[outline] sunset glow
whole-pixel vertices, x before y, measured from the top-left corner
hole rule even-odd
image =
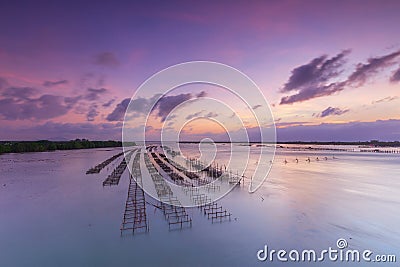
[[[306,132],[312,132],[316,139],[328,141],[335,140],[353,141],[374,139],[398,140],[400,128],[400,50],[398,28],[400,22],[398,1],[345,1],[338,2],[310,1],[305,5],[297,1],[239,1],[234,4],[219,2],[212,5],[212,13],[208,3],[175,2],[171,3],[114,5],[110,3],[99,3],[94,7],[71,3],[49,3],[38,10],[35,5],[11,3],[2,7],[0,13],[0,93],[1,140],[31,140],[44,139],[59,140],[79,138],[120,140],[123,115],[128,100],[144,81],[157,72],[171,65],[192,60],[209,60],[231,65],[248,75],[261,89],[271,106],[278,131],[278,140],[308,140]],[[192,128],[191,135],[205,133],[220,133],[220,128],[203,124]],[[208,86],[208,96],[222,97],[228,103],[237,103],[237,99],[220,89],[210,90]],[[178,96],[183,93],[195,95],[203,90],[202,85],[188,89],[172,91],[169,95]],[[249,118],[244,127],[251,128],[255,125],[243,106],[242,118]],[[212,106],[203,115],[222,116]],[[162,119],[156,116],[152,125],[155,129],[162,125]],[[363,130],[369,133],[361,136],[355,135]]]

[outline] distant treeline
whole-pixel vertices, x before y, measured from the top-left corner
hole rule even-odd
[[[300,141],[290,142],[276,142],[279,144],[294,144],[313,145],[349,145],[360,146],[381,147],[400,147],[400,141],[386,141],[372,140],[370,141],[350,142],[304,142]]]
[[[94,148],[120,147],[121,147],[123,142],[110,140],[108,141],[90,141],[86,139],[75,139],[77,140],[65,141],[50,141],[46,140],[34,141],[0,141],[0,153],[9,153],[32,152],[39,152],[59,150],[87,149]]]
[[[371,140],[371,141],[349,142],[341,142],[337,141],[325,142],[320,142],[314,141],[316,142],[296,141],[276,142],[276,144],[288,144],[309,145],[350,145],[361,146],[382,147],[400,147],[400,141],[387,141]],[[200,142],[192,141],[181,141],[178,143],[198,143]],[[255,144],[260,144],[260,142],[250,142],[248,143]],[[214,142],[217,143],[231,143],[229,142]],[[234,143],[247,143],[245,142],[231,142]]]

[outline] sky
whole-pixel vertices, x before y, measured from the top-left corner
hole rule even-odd
[[[2,1],[0,12],[0,140],[67,140],[86,137],[91,140],[121,140],[121,129],[125,112],[131,98],[141,84],[154,74],[170,66],[184,62],[199,60],[219,62],[234,67],[249,76],[259,87],[270,106],[277,130],[277,141],[364,141],[374,139],[390,141],[400,140],[400,30],[399,1],[304,1],[147,1],[126,3],[109,1]],[[227,119],[230,113],[212,105],[206,107],[203,98],[216,98],[236,107],[245,122],[234,130],[244,129],[250,134],[257,125],[246,116],[246,107],[241,107],[240,100],[214,87],[197,85],[172,91],[155,106],[149,130],[159,131],[162,126],[177,130],[172,123],[166,124],[168,113],[184,102],[190,100],[198,112],[180,113],[180,124],[196,115],[201,117],[197,120],[188,122],[182,129],[182,139],[193,140],[209,137],[220,141],[227,137],[222,126],[215,121],[224,114]],[[138,102],[137,110],[146,103],[146,98]]]

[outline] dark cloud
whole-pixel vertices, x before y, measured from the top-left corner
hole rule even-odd
[[[10,87],[6,88],[1,91],[1,95],[6,98],[12,98],[16,100],[22,100],[27,99],[32,96],[36,94],[38,91],[37,89],[29,87]]]
[[[394,64],[396,58],[400,56],[400,50],[390,54],[380,57],[369,58],[365,64],[361,63],[357,64],[356,70],[348,77],[347,83],[354,86],[362,86],[367,80],[367,79],[371,77],[377,73],[381,70]]]
[[[98,104],[93,102],[99,98],[101,94],[107,93],[107,89],[103,88],[95,89],[91,88],[87,89],[87,93],[83,95],[71,96],[66,97],[52,94],[46,94],[40,95],[37,89],[29,87],[9,87],[0,89],[0,106],[1,104],[0,116],[6,120],[25,120],[29,119],[42,120],[49,119],[61,116],[67,113],[73,108],[78,109],[80,104],[82,104],[82,114],[87,114],[87,119],[91,122],[99,113],[97,109]],[[84,106],[81,100],[92,101],[92,105],[91,105],[88,110],[87,101]]]
[[[358,87],[363,85],[370,77],[372,77],[382,70],[396,63],[396,59],[400,56],[400,50],[380,57],[369,58],[366,63],[358,63],[355,70],[345,81],[336,81],[343,71],[343,67],[346,62],[346,57],[350,52],[350,50],[345,50],[329,60],[326,55],[316,58],[307,64],[298,67],[293,70],[288,81],[280,91],[286,93],[296,91],[293,95],[282,97],[280,104],[291,104],[304,101],[318,97],[327,96],[342,91],[348,86]],[[391,81],[394,82],[400,79],[400,69],[391,76]]]
[[[332,116],[338,116],[348,112],[349,110],[350,109],[341,110],[343,109],[332,107],[328,107],[319,114],[316,116],[323,118],[323,117]]]
[[[157,104],[157,102],[161,96],[160,94],[157,94],[155,95],[149,99],[144,98],[140,98],[133,100],[130,107],[130,111],[133,112],[145,114],[147,115],[148,111],[157,109],[158,102]]]
[[[399,98],[398,96],[394,96],[392,97],[390,96],[388,97],[374,101],[371,103],[374,104],[385,102],[389,102],[395,100]]]
[[[285,92],[296,91],[300,90],[305,87],[314,86],[326,82],[342,73],[342,68],[345,62],[346,62],[345,58],[350,52],[350,50],[345,50],[340,53],[334,57],[328,59],[326,55],[321,56],[312,60],[307,64],[298,67],[293,70],[290,77],[288,81],[281,90],[281,92]]]
[[[62,96],[50,94],[39,94],[39,90],[31,87],[12,87],[2,88],[0,90],[0,102],[1,108],[0,113],[0,117],[6,120],[27,120],[31,119],[38,120],[45,120],[61,116],[67,113],[74,108],[77,109],[81,109],[81,114],[87,114],[87,119],[92,121],[99,113],[97,109],[98,103],[92,102],[99,98],[101,94],[107,93],[107,89],[103,88],[96,89],[88,88],[86,94],[74,96]],[[82,100],[91,101],[92,105],[88,108],[87,102],[82,104]],[[80,103],[82,107],[80,108]]]
[[[282,98],[280,104],[292,104],[296,102],[301,102],[318,97],[326,96],[331,95],[337,92],[344,90],[345,83],[344,82],[340,82],[338,83],[332,83],[328,85],[323,86],[319,85],[319,86],[305,88],[301,90],[296,94],[295,95],[287,96]]]
[[[203,117],[202,113],[206,110],[203,110],[189,115],[185,118],[186,120],[190,120],[194,118],[214,118],[218,116],[218,114],[214,112],[210,112],[206,114]]]
[[[123,99],[115,108],[106,118],[108,121],[122,121],[124,118],[125,112],[130,102],[130,98]]]
[[[325,55],[314,59],[307,64],[298,67],[293,70],[289,79],[280,91],[284,93],[296,91],[294,95],[283,97],[280,104],[290,104],[303,101],[322,96],[329,95],[342,90],[344,85],[342,82],[331,82],[331,80],[338,77],[343,72],[342,68],[346,61],[345,57],[350,53],[350,50],[345,50],[335,56],[336,57],[329,58]]]
[[[0,100],[0,107],[1,105],[0,114],[4,119],[9,120],[14,120],[21,119],[19,120],[32,119],[48,119],[57,117],[66,114],[70,110],[70,106],[65,105],[64,97],[52,95],[43,95],[37,98],[22,98],[18,99],[14,98],[4,98]]]
[[[195,96],[198,98],[207,96],[207,92],[203,91],[202,91]]]
[[[254,110],[258,108],[263,106],[261,105],[256,105],[251,108]]]
[[[149,106],[153,103],[161,96],[157,94],[152,97],[153,98],[148,99],[140,97],[131,101],[133,102],[129,105],[131,98],[127,98],[121,101],[115,108],[107,117],[106,119],[109,121],[123,121],[126,110],[129,106],[129,111],[132,113],[143,114],[149,111],[151,107]]]
[[[66,80],[62,80],[58,81],[45,81],[43,84],[43,86],[47,87],[51,87],[64,84],[66,84],[69,82]]]
[[[400,68],[396,70],[391,77],[390,80],[392,83],[399,82],[400,80]]]
[[[87,114],[87,121],[94,121],[94,120],[99,114],[98,110],[97,109],[98,106],[96,104],[92,104],[94,105],[91,105]]]
[[[92,101],[99,99],[100,95],[101,95],[107,92],[108,90],[104,88],[97,88],[99,89],[93,88],[88,88],[87,90],[87,94],[83,97],[87,100]]]
[[[165,96],[163,97],[157,102],[156,107],[158,111],[158,115],[161,119],[162,123],[163,122],[171,111],[177,106],[182,103],[191,99],[192,99],[192,95],[190,93],[186,94],[182,94],[171,96]]]
[[[168,120],[172,120],[176,118],[178,116],[174,114],[173,114],[168,116]]]
[[[205,117],[210,118],[214,118],[218,116],[218,114],[213,112],[209,112],[209,113],[205,115]]]
[[[149,111],[151,107],[150,106],[150,105],[155,103],[159,97],[161,95],[156,95],[149,99],[143,98],[139,98],[132,100],[132,102],[130,106],[130,111],[132,112],[141,113],[145,113]]]
[[[156,112],[156,116],[158,116],[163,123],[167,117],[172,110],[179,105],[188,100],[197,99],[198,95],[194,98],[192,94],[188,93],[186,94],[181,94],[169,96],[163,96],[162,98],[160,94],[155,95],[149,99],[145,98],[138,98],[132,101],[133,102],[129,105],[130,99],[129,98],[125,99],[118,104],[112,113],[107,116],[107,121],[119,121],[123,120],[127,107],[129,106],[129,111],[131,113],[142,114],[147,115],[146,113],[150,110]],[[153,107],[149,106],[154,104],[152,103],[156,103]]]
[[[187,120],[191,120],[191,119],[199,117],[203,111],[198,111],[200,112],[197,112],[193,114],[188,115],[185,119]]]
[[[64,102],[67,106],[71,107],[75,105],[77,102],[78,104],[78,101],[82,99],[82,96],[78,95],[79,96],[71,97],[66,97],[64,98]]]
[[[94,60],[94,64],[99,65],[110,67],[114,67],[119,65],[120,63],[114,53],[110,52],[104,52],[96,55]]]
[[[107,102],[101,105],[104,107],[110,107],[115,101],[115,99],[112,99]]]

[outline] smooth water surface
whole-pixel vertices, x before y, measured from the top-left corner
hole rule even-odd
[[[257,193],[248,194],[248,179],[218,202],[233,215],[231,222],[213,223],[196,208],[186,209],[193,220],[193,228],[170,231],[161,211],[148,204],[147,211],[151,231],[147,234],[120,236],[120,229],[128,187],[128,172],[124,173],[118,186],[103,188],[102,182],[118,163],[120,158],[97,174],[85,175],[87,169],[118,153],[120,149],[82,150],[0,155],[0,266],[285,266],[364,266],[366,263],[300,263],[258,262],[256,253],[266,245],[273,249],[309,249],[320,250],[336,246],[336,239],[345,238],[353,249],[368,249],[380,254],[396,254],[400,259],[400,154],[386,154],[351,152],[297,151],[278,149],[270,175]],[[257,147],[252,147],[247,176],[257,165]],[[196,154],[195,145],[186,144],[182,149],[188,153]],[[372,266],[396,266],[395,263],[371,263]],[[228,161],[221,152],[216,159],[221,162]],[[224,150],[224,144],[219,144],[219,149]]]

